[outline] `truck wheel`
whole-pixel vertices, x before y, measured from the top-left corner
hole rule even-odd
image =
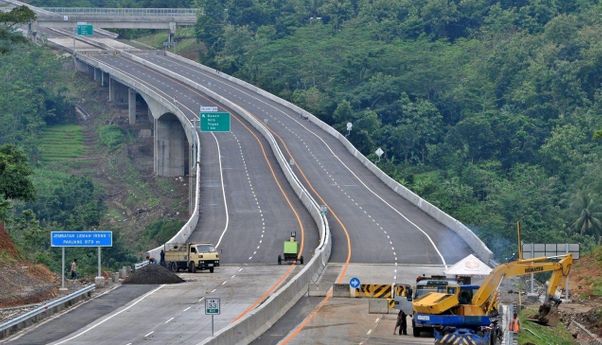
[[[300,258],[300,264],[303,265],[304,263],[304,259],[302,255]]]
[[[210,267],[209,269],[210,273],[214,273],[214,267]]]
[[[281,265],[282,263],[282,259],[281,255],[278,255],[278,264]]]
[[[178,266],[176,262],[171,262],[169,266],[169,267],[172,272],[178,272]]]
[[[412,332],[414,337],[419,337],[421,332],[421,330],[420,328],[415,326],[415,322],[413,320],[412,322]]]
[[[196,271],[196,267],[193,261],[192,260],[189,264],[188,271],[191,273],[195,273]]]

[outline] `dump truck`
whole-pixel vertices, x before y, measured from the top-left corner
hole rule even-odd
[[[497,290],[504,278],[543,272],[552,272],[548,285],[547,293],[544,302],[540,307],[537,315],[533,317],[533,321],[543,324],[548,324],[551,313],[556,312],[560,300],[555,297],[556,290],[568,276],[573,260],[571,254],[551,257],[544,257],[525,259],[519,253],[519,259],[514,261],[497,266],[484,281],[481,286],[469,285],[448,286],[446,291],[436,292],[430,292],[412,301],[414,312],[414,320],[417,327],[430,327],[434,328],[435,344],[439,345],[458,344],[487,345],[496,344],[501,333],[499,322],[498,303],[498,295]]]
[[[303,264],[304,260],[303,256],[299,256],[299,248],[298,243],[296,240],[296,232],[292,232],[290,237],[288,241],[284,241],[283,250],[283,254],[278,256],[278,263],[280,266],[283,262],[286,263],[296,263]]]
[[[174,272],[177,272],[181,270],[189,270],[187,271],[193,273],[199,270],[208,270],[213,274],[215,267],[219,267],[220,263],[220,259],[219,254],[215,247],[211,244],[201,243],[182,243],[180,244],[165,244],[163,249],[165,256],[165,264],[167,268]]]
[[[452,288],[458,287],[459,283],[454,279],[448,278],[443,275],[439,275],[427,276],[423,275],[417,277],[413,295],[411,300],[415,300],[431,292],[445,292]],[[416,318],[414,317],[415,311],[410,305],[409,309],[411,309],[412,321],[412,326],[413,336],[416,337],[420,336],[423,331],[431,331],[432,327],[422,324],[420,327],[416,322]]]

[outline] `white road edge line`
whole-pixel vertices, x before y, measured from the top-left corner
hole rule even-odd
[[[219,166],[220,172],[220,176],[224,206],[225,210],[226,220],[225,226],[223,231],[219,238],[218,243],[214,246],[217,248],[219,247],[224,236],[228,229],[229,223],[229,214],[228,207],[225,190],[223,174],[223,169],[222,165],[221,152],[219,142],[217,138],[213,132],[211,133],[215,141],[217,146]]]
[[[103,324],[113,318],[130,309],[143,300],[147,297],[153,294],[165,286],[164,284],[150,291],[140,297],[128,306],[111,315],[108,316],[102,320],[91,326],[71,337],[66,339],[52,344],[56,345],[60,345],[77,338],[82,335]]]

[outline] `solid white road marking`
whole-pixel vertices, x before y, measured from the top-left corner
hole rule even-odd
[[[64,340],[53,344],[56,345],[60,345],[77,338],[82,335],[99,326],[103,324],[113,318],[130,309],[143,300],[147,297],[153,294],[157,291],[166,286],[163,284],[140,297],[131,304],[113,314],[108,316],[102,320],[96,323],[75,335]]]
[[[152,331],[148,333],[144,336],[145,338],[153,334],[155,332],[153,331]]]
[[[175,318],[173,317],[171,317],[171,318],[165,321],[165,325],[166,324],[170,322]]]
[[[189,310],[190,308],[191,310],[191,306],[187,307],[187,308],[183,310],[185,312]]]
[[[229,215],[228,206],[226,198],[225,188],[224,184],[223,171],[220,146],[217,138],[213,132],[211,133],[215,141],[217,146],[220,175],[222,191],[223,200],[224,204],[226,220],[223,232],[220,236],[218,241],[215,247],[217,248],[219,247],[224,236],[228,229],[229,223]]]

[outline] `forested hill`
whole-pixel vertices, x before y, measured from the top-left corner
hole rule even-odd
[[[522,221],[526,241],[549,242],[578,241],[588,245],[599,241],[602,234],[602,170],[600,133],[595,134],[602,126],[602,5],[599,1],[513,0],[330,0],[246,1],[199,0],[197,4],[205,10],[196,27],[197,36],[202,45],[202,62],[233,74],[297,103],[342,131],[348,121],[353,123],[350,139],[363,153],[371,155],[379,146],[386,152],[379,165],[398,180],[477,231],[499,255],[507,255],[514,246],[515,221]]]

